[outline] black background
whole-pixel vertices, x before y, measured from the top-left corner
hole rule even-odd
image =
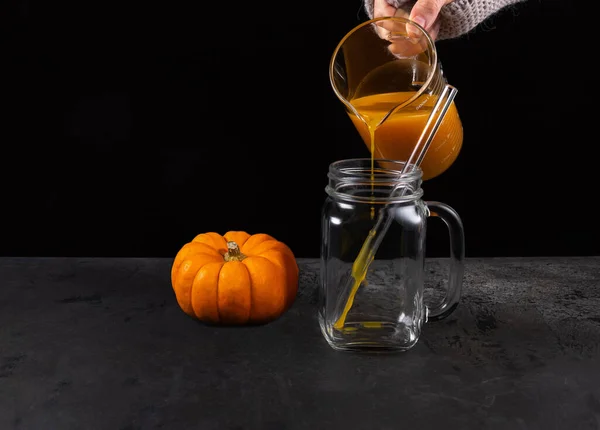
[[[0,255],[171,257],[199,232],[245,230],[251,233],[266,232],[288,243],[298,257],[319,257],[320,215],[328,164],[338,159],[370,156],[330,87],[327,68],[331,53],[344,34],[365,18],[360,0],[283,3],[164,2],[156,5],[121,2],[56,2],[3,0],[0,6],[2,89],[1,163],[2,219],[0,226]],[[456,163],[443,175],[424,184],[426,200],[440,200],[454,207],[464,220],[467,256],[600,255],[600,228],[591,205],[597,194],[591,142],[581,127],[586,98],[577,61],[585,49],[566,37],[547,37],[562,29],[557,23],[577,18],[574,3],[530,0],[489,19],[466,37],[438,42],[439,55],[449,82],[460,89],[456,99],[465,131],[464,147]],[[432,220],[428,238],[428,256],[446,255],[447,239],[443,227]]]

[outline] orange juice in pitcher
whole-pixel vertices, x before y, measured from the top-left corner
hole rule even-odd
[[[408,160],[431,113],[435,101],[431,98],[421,101],[425,96],[416,96],[416,102],[394,113],[379,126],[367,124],[353,113],[348,113],[351,119],[374,159]],[[420,166],[423,171],[423,180],[431,179],[443,173],[455,162],[462,147],[463,137],[462,125],[456,107],[452,102],[434,137]],[[416,93],[398,92],[399,93],[376,94],[351,100],[352,105],[363,118],[369,118],[373,123],[377,123],[392,109],[403,101],[415,97]]]

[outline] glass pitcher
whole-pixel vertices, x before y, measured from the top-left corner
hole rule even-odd
[[[453,209],[444,203],[423,200],[422,171],[416,166],[406,174],[400,175],[405,163],[399,161],[375,160],[375,168],[371,169],[371,158],[336,161],[329,166],[327,193],[322,212],[321,271],[318,316],[322,333],[330,345],[337,350],[401,351],[411,349],[419,339],[422,326],[426,321],[445,318],[454,311],[461,297],[464,267],[464,233],[461,219]],[[432,216],[441,218],[448,227],[450,238],[449,276],[447,280],[445,295],[440,302],[428,305],[424,304],[425,258],[425,246],[427,219]],[[380,211],[385,211],[392,221],[363,279],[356,280],[353,273],[355,261],[366,238],[375,224]]]
[[[374,158],[400,160],[408,160],[427,121],[435,103],[447,84],[434,42],[426,31],[417,24],[403,17],[386,17],[373,19],[362,23],[347,33],[334,50],[329,67],[330,82],[337,97],[342,101],[351,120]],[[423,172],[423,180],[431,179],[446,171],[455,161],[462,147],[463,139],[463,129],[456,105],[452,102],[420,166]]]

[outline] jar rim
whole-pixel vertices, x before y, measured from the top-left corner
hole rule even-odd
[[[339,160],[330,164],[328,176],[329,182],[325,191],[331,196],[348,201],[370,203],[397,203],[415,200],[421,198],[423,194],[421,186],[422,171],[418,166],[409,164],[407,172],[401,173],[406,162],[386,159],[355,158],[353,159]]]
[[[392,181],[403,182],[413,182],[422,178],[422,170],[417,166],[413,164],[409,164],[406,172],[402,174],[402,170],[407,162],[403,161],[387,159],[356,158],[333,161],[329,166],[328,178],[336,180],[350,180],[354,179],[363,181],[366,178],[373,182],[388,182]]]

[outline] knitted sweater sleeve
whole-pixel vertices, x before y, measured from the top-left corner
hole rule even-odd
[[[437,40],[449,39],[458,37],[470,31],[487,18],[504,8],[526,0],[456,0],[442,7],[439,17],[441,25]],[[409,11],[415,2],[414,0],[385,0],[391,5],[398,9],[399,8]],[[364,0],[365,10],[369,18],[373,18],[373,0]]]

